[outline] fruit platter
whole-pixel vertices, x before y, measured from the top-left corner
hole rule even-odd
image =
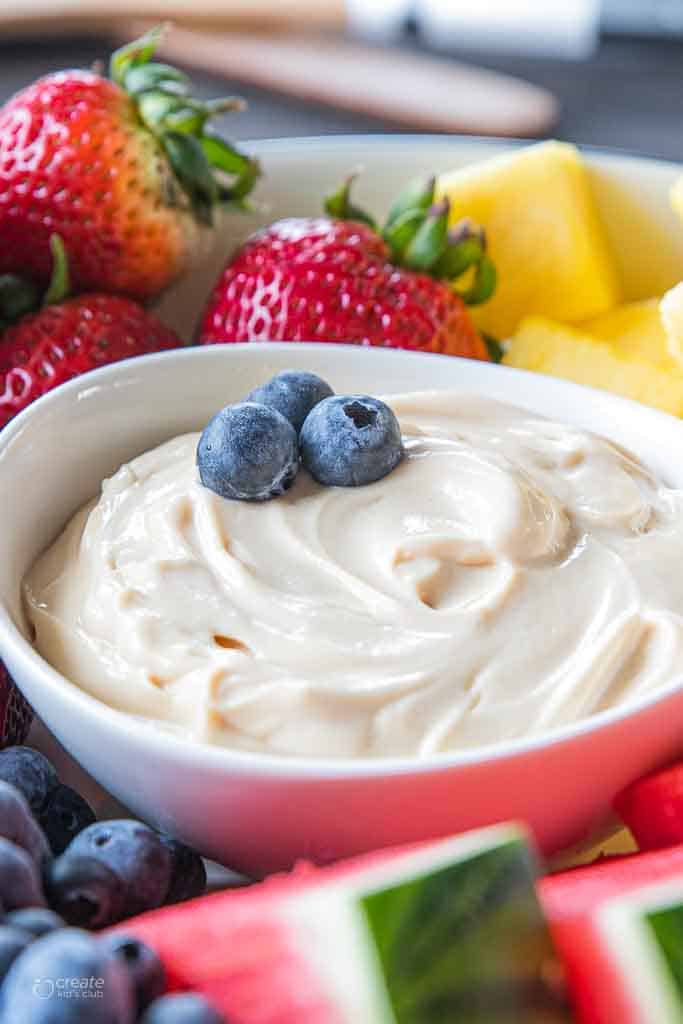
[[[683,551],[683,167],[549,141],[530,145],[416,136],[273,140],[237,148],[212,127],[217,114],[239,117],[240,99],[196,100],[186,74],[156,59],[157,29],[114,52],[108,69],[62,71],[25,86],[0,113],[0,1024],[675,1024],[683,1019],[683,585],[678,567]]]

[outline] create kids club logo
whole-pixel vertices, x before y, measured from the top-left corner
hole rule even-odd
[[[105,982],[104,978],[94,976],[81,977],[36,978],[33,984],[33,993],[38,999],[46,1000],[51,998],[74,999],[80,999],[103,998],[103,993]]]

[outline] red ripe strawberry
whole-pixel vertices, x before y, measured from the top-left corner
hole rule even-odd
[[[262,341],[328,341],[419,350],[488,359],[486,344],[474,326],[465,303],[485,300],[494,288],[496,274],[485,252],[484,236],[468,224],[453,232],[448,231],[448,203],[433,206],[434,180],[425,185],[413,186],[396,201],[381,232],[365,213],[352,205],[349,196],[350,181],[327,202],[328,217],[280,220],[250,238],[225,269],[212,294],[200,330],[199,343]],[[471,289],[460,295],[451,282],[468,271],[476,276]]]
[[[212,114],[241,105],[233,99],[200,104],[190,97],[187,77],[170,66],[149,62],[160,35],[158,29],[113,55],[110,80],[88,71],[65,71],[40,79],[10,99],[0,112],[0,273],[10,271],[24,274],[42,284],[50,277],[49,237],[59,233],[68,251],[74,288],[114,291],[142,298],[155,295],[188,266],[201,244],[202,226],[211,224],[214,207],[220,203],[242,204],[258,173],[258,164],[205,130]]]
[[[33,719],[33,711],[11,678],[3,662],[0,660],[0,749],[17,744],[22,744],[26,737]]]
[[[0,276],[0,329],[3,325],[3,315],[13,321],[0,334],[0,429],[15,415],[37,398],[59,384],[91,369],[129,357],[178,347],[183,344],[175,333],[133,300],[101,293],[88,293],[63,301],[59,301],[67,286],[64,252],[55,236],[52,243],[55,254],[55,271],[47,298],[51,303],[36,312],[27,311],[35,304],[35,289],[13,275]]]
[[[683,844],[683,762],[680,761],[637,780],[619,793],[614,802],[614,807],[618,814],[631,831],[640,849],[646,851]]]

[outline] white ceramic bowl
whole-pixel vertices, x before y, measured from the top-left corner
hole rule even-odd
[[[50,729],[95,778],[142,817],[175,832],[211,856],[252,873],[283,867],[302,855],[322,860],[390,843],[418,839],[508,818],[528,820],[546,851],[570,843],[599,820],[618,788],[683,747],[683,688],[678,680],[665,692],[536,739],[418,761],[411,759],[342,761],[281,758],[208,747],[164,735],[151,726],[110,709],[76,688],[44,662],[25,638],[20,607],[20,580],[35,558],[79,504],[96,492],[100,481],[126,459],[175,434],[200,427],[214,411],[281,368],[296,366],[322,373],[338,390],[379,392],[438,387],[488,394],[604,433],[631,448],[674,483],[683,486],[683,424],[632,402],[539,376],[459,359],[339,346],[247,345],[183,350],[115,365],[67,384],[40,401],[11,423],[0,438],[0,578],[0,649],[13,674]]]
[[[48,727],[97,780],[140,816],[174,832],[212,857],[254,874],[287,866],[300,856],[324,860],[392,843],[415,840],[509,818],[526,819],[548,853],[574,842],[601,820],[618,788],[683,750],[683,685],[675,679],[665,691],[534,740],[416,761],[407,759],[354,761],[286,759],[208,747],[173,738],[107,707],[79,690],[43,661],[27,640],[19,602],[22,575],[79,504],[97,491],[100,481],[124,460],[181,431],[199,428],[218,407],[238,397],[277,369],[298,365],[324,374],[337,389],[387,392],[434,387],[481,392],[601,432],[628,446],[674,485],[683,486],[683,426],[677,420],[615,397],[535,375],[451,358],[332,346],[223,346],[170,353],[115,365],[63,386],[17,417],[0,435],[0,653]],[[462,163],[501,148],[495,144],[406,138],[305,141],[258,145],[270,173],[271,214],[315,212],[319,194],[361,159],[366,164],[365,197],[385,206],[389,192],[412,174]],[[661,290],[683,275],[683,235],[668,211],[666,192],[677,170],[673,166],[612,156],[591,157],[600,206],[622,260],[631,297]],[[188,330],[230,243],[223,238],[210,266],[196,272],[160,303],[167,318]]]

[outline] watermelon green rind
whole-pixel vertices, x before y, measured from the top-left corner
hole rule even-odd
[[[646,920],[654,935],[654,941],[660,950],[673,980],[681,1013],[683,1016],[683,904],[678,901],[675,905],[664,907],[651,912],[646,915]],[[678,894],[678,900],[683,899],[683,891]]]
[[[606,903],[597,914],[597,927],[602,938],[606,952],[620,975],[623,988],[631,1004],[631,1018],[638,1024],[679,1024],[683,1019],[683,876],[670,881],[648,885],[637,891]]]
[[[568,1021],[567,1008],[545,981],[542,971],[554,955],[534,888],[535,864],[523,839],[512,839],[503,845],[488,849],[430,875],[420,877],[363,897],[361,902],[377,951],[397,1024],[440,1024],[444,1020],[481,1024],[523,1020],[528,1024]]]

